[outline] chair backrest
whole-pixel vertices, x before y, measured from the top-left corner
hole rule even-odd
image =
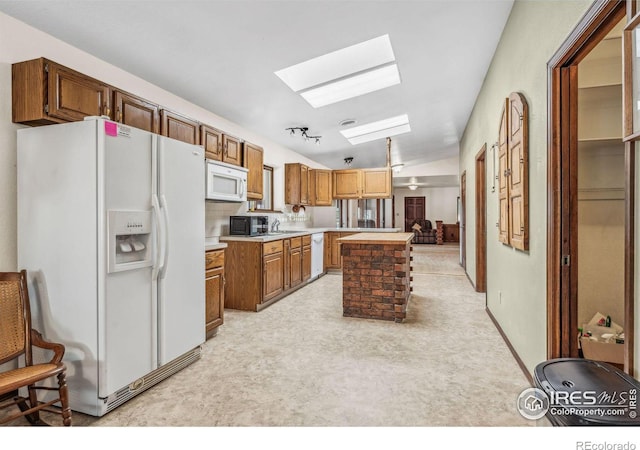
[[[10,272],[0,273],[0,364],[6,362],[24,354],[26,365],[32,365],[32,360],[30,338],[30,331],[31,327],[29,302],[26,279],[26,271],[17,272]]]

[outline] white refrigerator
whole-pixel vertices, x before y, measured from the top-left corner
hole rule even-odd
[[[40,330],[46,338],[64,344],[71,409],[91,415],[101,416],[198,359],[201,345],[205,340],[204,221],[204,188],[205,162],[202,148],[126,126],[100,118],[90,118],[86,121],[18,130],[17,180],[18,222],[18,267],[28,271],[34,328]]]

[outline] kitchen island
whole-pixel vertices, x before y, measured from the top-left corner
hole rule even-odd
[[[414,233],[368,233],[364,232],[340,238],[343,276],[343,316],[387,320],[402,322],[406,317],[406,312],[411,290],[410,283],[411,241]]]

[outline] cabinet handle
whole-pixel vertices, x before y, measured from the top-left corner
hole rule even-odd
[[[228,144],[229,143],[225,144],[224,156],[228,156]]]
[[[117,122],[121,122],[122,120],[122,116],[119,106],[117,109],[116,116],[116,120]]]
[[[103,114],[110,117],[111,112],[110,107],[109,109],[105,103],[103,106]]]

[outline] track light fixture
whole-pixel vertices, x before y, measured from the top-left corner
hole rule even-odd
[[[315,140],[316,145],[320,145],[320,140],[322,136],[312,136],[308,134],[308,127],[290,127],[285,130],[289,130],[292,137],[296,135],[296,131],[298,131],[303,139],[307,142],[310,140]]]
[[[350,166],[354,158],[352,157],[345,157],[344,160],[345,165]]]

